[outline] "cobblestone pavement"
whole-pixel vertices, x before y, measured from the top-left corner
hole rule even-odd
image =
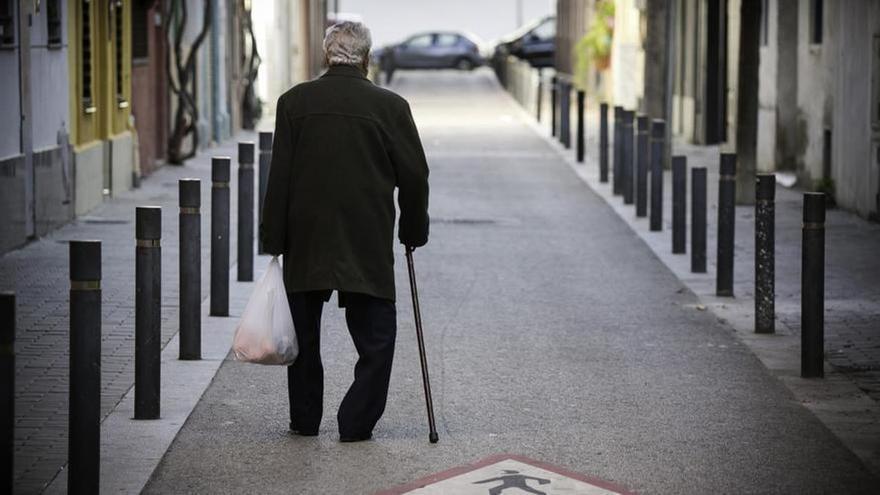
[[[69,348],[68,298],[69,282],[67,241],[72,240],[97,239],[102,241],[103,278],[101,371],[102,377],[101,414],[105,417],[133,385],[134,321],[134,219],[136,206],[153,205],[162,206],[162,346],[178,331],[178,237],[177,180],[186,177],[200,178],[202,182],[202,296],[206,298],[209,288],[210,156],[223,155],[233,157],[232,192],[237,185],[236,152],[234,140],[204,151],[181,167],[165,166],[143,181],[141,187],[107,200],[87,215],[24,247],[0,257],[0,290],[13,290],[17,295],[18,317],[15,346],[16,368],[15,482],[17,493],[40,493],[67,462],[67,439]],[[236,221],[231,221],[231,264],[236,256]],[[236,140],[256,140],[255,133],[241,133]],[[232,194],[232,219],[237,211],[236,195]]]
[[[880,400],[880,255],[880,224],[866,220],[851,212],[835,208],[827,211],[826,226],[825,358],[827,362],[850,377],[858,387],[875,400]],[[800,335],[802,190],[777,185],[776,198],[776,332],[781,335]],[[689,167],[707,167],[708,189],[707,269],[713,277],[716,269],[716,252],[718,177],[720,146],[696,146],[676,139],[672,154],[687,156]],[[754,206],[737,206],[736,211],[734,292],[737,300],[752,300],[754,295]],[[586,166],[595,167],[598,162],[598,111],[592,111],[586,116]],[[664,173],[664,197],[663,228],[671,243],[671,172]],[[687,201],[688,221],[687,238],[688,260],[690,255],[690,203]],[[692,190],[688,171],[687,190]],[[609,110],[609,126],[614,118]],[[572,115],[572,134],[576,121]]]

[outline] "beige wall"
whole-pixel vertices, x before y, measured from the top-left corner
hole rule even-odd
[[[105,141],[95,141],[91,143],[77,148],[74,153],[74,181],[75,187],[74,198],[76,215],[83,215],[101,203],[103,196],[103,182],[97,179],[103,176],[104,154]]]
[[[613,103],[633,110],[639,108],[643,93],[644,67],[644,52],[642,48],[642,31],[641,12],[637,7],[638,2],[634,0],[617,0],[616,4],[614,34],[612,49],[612,60],[610,72],[610,84]]]
[[[875,43],[880,43],[880,3],[875,0],[848,0],[845,7],[838,3],[834,9],[829,9],[828,29],[835,34],[826,50],[826,56],[834,59],[837,65],[830,77],[830,98],[834,105],[832,121],[832,176],[836,200],[841,206],[855,211],[864,216],[876,216],[878,212],[878,194],[880,190],[880,163],[878,159],[878,147],[880,143],[880,121],[871,119],[880,119],[880,94],[871,95],[880,81],[875,80],[880,74],[880,56],[873,52]],[[816,151],[812,145],[810,159]]]
[[[727,23],[727,108],[726,133],[727,141],[721,145],[724,152],[734,152],[736,148],[736,137],[737,119],[739,63],[741,21],[741,0],[728,0]]]
[[[702,67],[701,52],[703,45],[701,34],[701,27],[704,22],[702,18],[702,3],[706,0],[678,0],[676,7],[675,26],[675,72],[673,76],[672,119],[672,133],[691,141],[695,141],[697,125],[696,118],[696,110],[698,103],[701,99],[701,93],[698,89],[702,83],[702,79],[700,75]]]

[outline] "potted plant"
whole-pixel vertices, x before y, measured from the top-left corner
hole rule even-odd
[[[610,65],[614,25],[615,5],[612,0],[600,0],[595,5],[595,11],[590,25],[586,33],[577,44],[575,49],[578,57],[578,68],[585,70],[590,64],[598,71],[607,70]]]

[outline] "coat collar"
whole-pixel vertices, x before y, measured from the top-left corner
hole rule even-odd
[[[352,65],[331,65],[321,77],[335,76],[350,77],[363,79],[367,79],[366,77],[360,69]]]

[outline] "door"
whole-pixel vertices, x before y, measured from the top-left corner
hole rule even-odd
[[[432,63],[432,67],[437,68],[453,67],[464,54],[464,46],[458,35],[451,33],[441,33],[436,36],[435,43],[432,52],[433,58]]]

